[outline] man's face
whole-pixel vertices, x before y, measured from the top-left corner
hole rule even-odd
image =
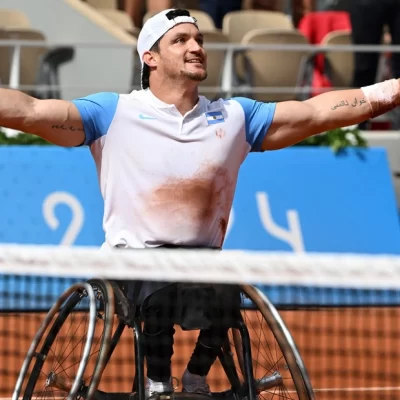
[[[206,53],[203,47],[203,36],[195,25],[190,23],[184,23],[176,26],[166,33],[160,42],[160,51],[157,69],[167,78],[175,79],[181,77],[186,77],[193,81],[201,82],[207,78],[207,58]]]

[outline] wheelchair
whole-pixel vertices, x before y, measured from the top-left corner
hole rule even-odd
[[[56,398],[95,400],[145,400],[145,365],[143,345],[142,319],[139,310],[127,300],[127,291],[123,282],[93,279],[72,285],[61,295],[47,314],[33,340],[23,363],[15,388],[12,399],[29,400],[45,396]],[[227,400],[255,400],[259,398],[272,399],[277,395],[288,399],[314,400],[314,393],[304,363],[288,330],[276,309],[266,296],[256,287],[249,285],[240,285],[241,303],[239,316],[228,332],[218,358],[229,383],[227,390],[217,392],[212,390],[212,397]],[[132,367],[132,390],[128,393],[111,393],[98,389],[103,372],[113,353],[125,328],[131,328],[133,332],[135,373]],[[170,397],[183,397],[187,399],[205,398],[201,395],[175,392]],[[72,342],[72,348],[67,350],[64,337]]]

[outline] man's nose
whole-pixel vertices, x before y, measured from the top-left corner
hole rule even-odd
[[[198,42],[194,39],[191,39],[189,43],[189,47],[190,51],[195,52],[200,52],[202,48]]]

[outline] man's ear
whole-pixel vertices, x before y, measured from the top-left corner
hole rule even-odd
[[[153,52],[147,51],[143,54],[143,59],[144,63],[148,65],[150,67],[156,67],[157,65],[157,58]]]

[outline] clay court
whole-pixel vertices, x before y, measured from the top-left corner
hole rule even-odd
[[[326,308],[318,310],[310,310],[282,311],[281,313],[291,332],[299,348],[309,372],[313,386],[316,392],[316,398],[321,400],[346,399],[376,399],[387,400],[400,398],[400,374],[399,370],[400,350],[400,308]],[[31,314],[9,314],[0,314],[0,366],[1,374],[0,398],[10,398],[26,351],[43,315]],[[101,390],[129,392],[131,385],[131,377],[134,373],[133,358],[132,331],[126,330],[102,378]],[[177,329],[175,340],[175,353],[173,361],[173,375],[180,378],[196,339],[196,332],[183,332]],[[220,390],[227,387],[221,367],[216,363],[209,376],[209,383],[213,389]]]

